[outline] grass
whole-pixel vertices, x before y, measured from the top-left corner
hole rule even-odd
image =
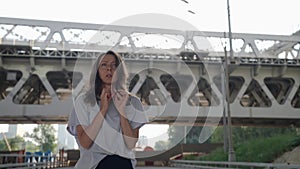
[[[260,138],[249,140],[245,142],[241,143],[235,143],[234,149],[236,157],[236,161],[241,162],[264,162],[268,163],[271,162],[285,152],[289,151],[293,148],[300,145],[300,136],[289,134],[284,135],[279,135],[267,138]],[[227,152],[224,152],[223,148],[218,148],[207,155],[200,157],[186,157],[183,159],[191,160],[214,161],[228,161]]]

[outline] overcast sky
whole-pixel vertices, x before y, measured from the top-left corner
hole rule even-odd
[[[134,15],[146,13],[158,13],[173,16],[183,20],[193,25],[198,29],[202,31],[228,31],[227,12],[227,0],[186,0],[186,2],[183,0],[126,0],[122,1],[118,0],[53,0],[6,0],[1,2],[0,16],[7,17],[27,18],[36,19],[63,21],[82,22],[104,24],[110,24],[122,18]],[[273,34],[290,34],[300,29],[300,20],[298,19],[298,13],[300,4],[300,0],[230,0],[230,5],[232,28],[232,32],[256,33]]]

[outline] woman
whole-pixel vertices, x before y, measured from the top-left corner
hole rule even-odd
[[[70,114],[67,130],[75,137],[80,149],[80,157],[74,168],[109,169],[115,168],[130,169],[135,168],[136,162],[134,154],[132,150],[134,148],[139,136],[139,128],[147,122],[147,119],[143,111],[143,107],[139,99],[131,94],[126,89],[127,72],[126,69],[125,64],[119,54],[113,51],[110,51],[98,57],[93,67],[89,83],[90,83],[87,91],[77,97],[74,102],[75,111]]]

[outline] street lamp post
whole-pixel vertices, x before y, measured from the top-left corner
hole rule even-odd
[[[228,136],[228,161],[232,162],[235,161],[235,153],[233,149],[232,131],[231,113],[230,108],[229,91],[229,77],[228,62],[227,51],[225,54],[225,73],[225,86],[226,102],[227,118]]]
[[[225,84],[226,94],[227,114],[228,122],[227,120],[228,130],[228,161],[232,162],[235,161],[235,153],[233,148],[232,131],[231,113],[230,109],[229,90],[229,75],[228,64],[228,60],[227,53],[225,53],[225,76],[226,80]],[[227,7],[228,17],[229,35],[230,54],[230,59],[234,58],[233,57],[232,40],[231,24],[230,17],[230,9],[229,0],[227,0]]]

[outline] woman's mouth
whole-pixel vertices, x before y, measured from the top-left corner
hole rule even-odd
[[[108,78],[112,78],[112,74],[107,74],[106,77]]]

